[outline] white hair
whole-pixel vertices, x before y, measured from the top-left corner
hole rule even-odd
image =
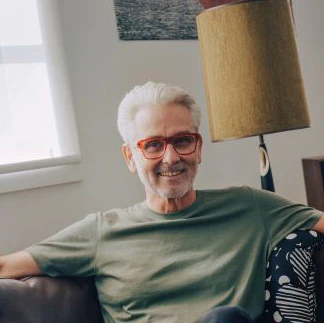
[[[194,98],[182,88],[167,84],[161,83],[148,82],[143,85],[134,87],[132,90],[127,93],[121,102],[118,109],[118,116],[117,120],[118,130],[125,143],[129,143],[134,135],[133,122],[136,114],[141,108],[159,105],[180,104],[188,108],[191,114],[196,131],[198,131],[200,123],[201,115],[200,109],[197,105]]]

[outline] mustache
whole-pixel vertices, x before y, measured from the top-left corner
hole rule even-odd
[[[157,173],[166,172],[170,172],[181,171],[185,169],[186,168],[185,163],[184,163],[180,161],[180,162],[177,163],[172,165],[164,164],[158,165],[155,171]]]

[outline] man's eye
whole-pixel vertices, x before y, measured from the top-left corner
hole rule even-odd
[[[151,140],[153,141],[146,142],[145,146],[144,144],[144,149],[147,150],[155,150],[159,149],[163,147],[163,142],[158,140]]]
[[[194,142],[195,138],[190,136],[182,136],[184,137],[179,137],[174,139],[174,145],[179,146],[186,146],[192,144]]]

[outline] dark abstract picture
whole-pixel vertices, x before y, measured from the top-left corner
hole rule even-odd
[[[119,38],[123,40],[168,40],[191,39],[197,39],[196,21],[195,20],[197,13],[202,9],[198,0],[114,0]]]

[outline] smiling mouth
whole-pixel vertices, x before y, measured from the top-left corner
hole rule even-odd
[[[181,174],[185,171],[183,170],[179,171],[174,171],[164,172],[160,172],[159,175],[165,177],[173,177]]]

